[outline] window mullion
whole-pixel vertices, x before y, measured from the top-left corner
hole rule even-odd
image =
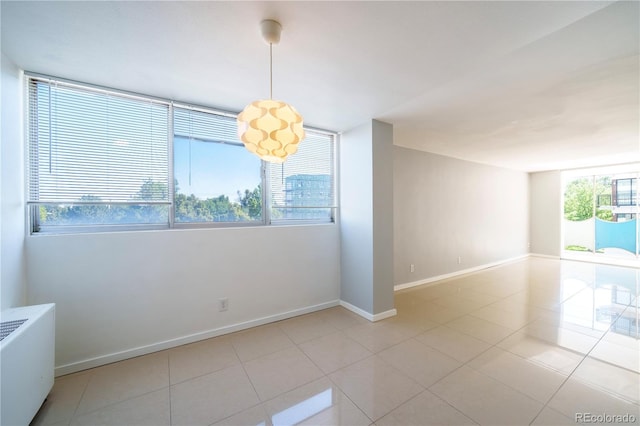
[[[168,154],[168,196],[170,201],[169,216],[169,228],[174,228],[175,224],[175,189],[174,166],[174,104],[172,101],[168,107],[168,130],[167,134]]]
[[[268,170],[270,166],[266,161],[262,161],[262,183],[261,181],[262,189],[261,193],[262,193],[263,222],[266,226],[271,224],[271,194],[270,179],[269,175]]]

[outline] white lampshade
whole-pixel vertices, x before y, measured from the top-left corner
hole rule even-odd
[[[288,155],[297,153],[298,144],[305,136],[302,117],[293,106],[281,101],[273,100],[260,100],[250,103],[238,116],[238,136],[248,150],[266,161],[276,163],[283,163]]]

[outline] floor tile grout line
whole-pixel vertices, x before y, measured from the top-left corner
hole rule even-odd
[[[305,383],[301,384],[297,386],[272,397],[266,400],[262,400],[258,397],[260,401],[259,403],[245,409],[244,411],[254,408],[258,406],[263,406],[267,403],[276,400],[284,395],[297,390],[312,383],[323,379],[327,379],[332,385],[338,387],[341,393],[346,397],[372,422],[371,418],[363,412],[361,408],[351,400],[345,392],[336,384],[332,381],[328,374],[323,371],[302,349],[298,347],[298,348],[318,369],[322,373],[322,377],[317,378]],[[248,374],[245,369],[245,372],[251,383],[253,387],[253,385]],[[235,413],[225,418],[229,418],[239,413]],[[219,422],[225,419],[221,419],[213,423]],[[374,353],[370,356],[366,358],[376,355]],[[362,360],[353,362],[356,363]],[[268,413],[265,409],[265,413],[268,414]],[[297,343],[296,346],[300,346]],[[244,363],[240,362],[243,364],[244,369]],[[255,386],[254,389],[255,392]],[[257,390],[256,393],[257,396]]]
[[[389,414],[401,406],[423,394],[427,392],[433,395],[439,399],[443,401],[458,412],[467,417],[475,422],[475,420],[452,405],[447,401],[431,391],[429,390],[430,386],[425,386],[415,380],[404,372],[398,369],[383,358],[379,357],[381,361],[382,361],[389,366],[405,377],[410,379],[424,389],[421,392],[401,403],[395,407],[383,416],[375,420],[376,421]],[[454,370],[450,372],[447,376],[457,370],[465,364],[463,364]],[[418,341],[419,343],[437,351],[436,349],[429,346],[423,343]],[[396,346],[407,341],[405,341],[393,346]],[[453,359],[448,354],[447,357]],[[459,362],[455,358],[454,361]],[[391,347],[385,349],[390,349]]]
[[[166,389],[168,390],[172,386],[171,385],[165,386],[151,390],[145,392],[125,399],[119,400],[83,413],[75,413],[73,418],[78,418],[87,415],[95,413],[98,411],[112,407],[134,399],[141,398],[149,395]]]
[[[171,352],[169,351],[167,352],[167,356],[169,387],[169,425],[173,425],[173,420],[172,405],[173,407],[172,400],[172,393],[171,372]]]
[[[423,392],[418,395],[416,395],[416,397],[426,392],[430,393],[432,395],[445,403],[454,410],[464,416],[471,420],[478,425],[481,425],[480,421],[463,412],[459,409],[440,396],[433,392],[428,388],[426,388]]]
[[[319,368],[321,372],[327,376],[336,372],[344,368],[346,368],[350,366],[366,359],[376,354],[360,344],[360,343],[351,339],[350,339],[352,343],[358,344],[361,347],[370,353],[371,354],[367,356],[349,363],[334,370],[327,373],[320,366],[315,363],[305,351],[301,348],[299,348],[311,361],[315,365]],[[344,336],[347,337],[348,339],[348,336]]]
[[[81,395],[75,407],[72,415],[70,421],[69,419],[69,424],[71,424],[76,417],[78,409],[79,408],[81,403],[84,398],[88,388],[95,376],[95,370],[92,374],[91,372],[90,375],[89,379],[85,385]]]
[[[534,422],[553,399],[574,374],[577,369],[581,366],[595,348],[604,338],[608,334],[610,330],[606,331],[591,348],[583,357],[580,361],[571,371],[556,390],[551,396],[545,403],[543,407],[533,419],[530,424]],[[620,317],[620,313],[616,318],[611,325],[617,321]],[[613,395],[613,393],[607,391],[607,395]],[[549,407],[549,408],[553,409],[553,407]]]
[[[262,401],[258,394],[254,384],[245,368],[245,363],[241,360],[237,351],[237,350],[231,341],[230,343],[239,362],[247,379],[251,385],[254,392],[257,398],[261,403]]]
[[[473,417],[469,414],[465,413],[460,410],[436,393],[430,389],[435,386],[442,381],[448,377],[454,374],[458,371],[464,367],[468,368],[486,377],[512,389],[514,391],[536,402],[540,402],[521,392],[507,384],[503,383],[503,382],[492,377],[485,373],[474,368],[469,365],[472,361],[494,348],[502,349],[495,344],[490,346],[485,350],[479,353],[475,356],[471,358],[467,361],[463,363],[455,369],[435,382],[426,389],[437,397],[444,401],[458,411],[475,422],[479,425],[483,424],[478,420]]]
[[[265,403],[259,397],[254,385],[244,366],[244,363],[240,359],[236,349],[230,340],[229,344],[233,349],[237,359],[244,372],[247,379],[251,385],[258,400],[258,403],[257,403],[237,412],[231,414],[223,418],[216,420],[212,423],[207,426],[211,426],[219,422],[232,417],[247,410],[249,410],[259,406],[261,406]],[[197,377],[201,377],[213,373],[208,373]],[[215,371],[221,371],[225,369],[220,369]],[[235,366],[226,367],[231,368]],[[184,383],[184,381],[179,383]],[[170,424],[173,425],[173,422]]]
[[[373,420],[355,401],[353,401],[343,389],[329,377],[329,379],[335,386],[339,388],[343,395],[345,395],[358,409],[364,413],[366,417],[370,419],[372,423],[374,423],[390,413],[402,405],[406,403],[415,397],[427,390],[427,388],[416,381],[403,372],[399,370],[385,360],[379,356],[379,353],[371,353],[373,354],[361,360],[354,362],[352,365],[365,360],[377,357],[382,362],[394,370],[400,375],[411,380],[411,381],[415,383],[422,388],[422,391],[399,404],[388,412],[381,416]],[[335,371],[334,373],[345,368],[348,367],[344,367]]]
[[[339,368],[329,373],[323,372],[329,381],[339,388],[342,394],[350,400],[370,421],[374,423],[391,412],[407,402],[428,390],[428,388],[415,381],[415,380],[396,368],[378,355],[384,351],[392,348],[410,340],[414,340],[416,336],[411,336],[406,339],[384,348],[376,352],[370,350],[344,333],[345,337],[346,337],[366,350],[370,352],[370,355],[364,358],[355,361]],[[338,384],[333,381],[329,375],[363,361],[375,357],[379,359],[389,367],[393,369],[400,375],[414,382],[423,389],[420,393],[404,401],[384,415],[377,419],[373,419],[367,415],[357,403],[350,398]],[[310,360],[322,371],[322,369],[311,359]],[[299,349],[309,358],[310,358],[301,348]]]
[[[328,375],[333,373],[325,373],[299,346],[304,343],[308,342],[316,339],[311,339],[304,342],[298,343],[291,341],[295,347],[303,353],[307,359],[315,365],[322,374],[322,377],[317,378],[305,383],[299,385],[295,387],[264,401],[259,398],[257,391],[246,370],[244,364],[260,358],[263,356],[271,355],[282,350],[288,349],[289,347],[279,349],[273,352],[268,353],[256,358],[245,361],[240,360],[235,346],[231,345],[232,346],[241,365],[258,398],[259,402],[256,404],[241,411],[245,411],[256,407],[261,406],[282,396],[323,378],[323,377],[330,381],[335,386],[339,388],[331,379]],[[357,404],[350,399],[340,388],[341,393],[347,397],[367,418],[373,422],[362,410]],[[351,365],[375,355],[375,353],[371,353],[371,355],[361,360],[354,361]],[[348,338],[345,333],[342,333],[342,330],[336,329],[335,333],[340,332]],[[227,419],[239,413],[235,413],[224,418]],[[284,330],[281,331],[291,340]],[[219,419],[214,424],[221,421],[225,419]],[[363,346],[356,341],[352,341],[361,346]],[[325,336],[320,336],[316,338],[321,338]],[[339,369],[346,368],[346,366],[341,368]]]
[[[334,386],[338,388],[342,394],[343,395],[372,423],[369,424],[374,424],[376,420],[371,419],[371,417],[345,392],[338,384],[333,381],[329,375],[326,375],[326,377],[330,382]]]
[[[495,348],[510,353],[512,353],[498,346],[498,344],[527,327],[527,323],[520,328],[516,330],[512,333],[494,344],[482,341],[490,345],[487,349],[479,353],[465,362],[463,363],[454,370],[444,376],[427,388],[432,394],[431,388],[464,367],[466,367],[502,385],[507,387],[533,401],[542,405],[541,411],[537,413],[535,417],[532,419],[530,424],[536,419],[542,410],[546,407],[546,403],[535,399],[521,392],[510,385],[499,380],[485,373],[470,366],[470,363],[485,353]],[[474,421],[476,421],[476,419],[463,412],[462,413]],[[448,327],[447,327],[451,330],[461,332]],[[438,349],[427,345],[428,346],[436,350]],[[440,397],[437,393],[433,394]],[[513,354],[514,356],[518,356],[517,354]],[[481,423],[477,421],[479,425]],[[448,403],[450,402],[444,400]]]

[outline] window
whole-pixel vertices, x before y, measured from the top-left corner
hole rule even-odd
[[[636,198],[637,184],[636,179],[630,178],[626,178],[624,179],[620,179],[614,180],[614,192],[617,206],[630,206],[636,204]]]
[[[33,232],[65,228],[104,225],[167,225],[169,220],[168,163],[167,131],[168,127],[168,104],[130,96],[38,79],[29,79],[29,189],[28,202],[31,206]]]
[[[307,134],[298,151],[283,164],[266,163],[247,151],[237,137],[235,115],[203,108],[174,104],[169,101],[35,76],[28,76],[29,123],[28,196],[32,232],[74,232],[125,229],[157,229],[189,226],[252,225],[333,221],[335,210],[334,168],[335,134],[306,129]]]
[[[263,222],[262,177],[262,162],[258,157],[249,153],[237,139],[235,118],[186,108],[175,107],[174,112],[174,171],[175,193],[175,223],[212,222]]]
[[[271,207],[270,214],[272,222],[291,221],[331,221],[335,207],[334,200],[334,158],[333,135],[313,132],[307,130],[305,139],[300,145],[297,153],[289,158],[283,164],[269,164],[269,169],[271,201]]]

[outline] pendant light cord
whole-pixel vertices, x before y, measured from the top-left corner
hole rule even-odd
[[[273,44],[271,43],[269,43],[270,49],[270,99],[271,101],[273,97],[272,95],[273,77],[272,78],[273,73],[273,69],[272,62],[273,62],[272,57],[272,48]]]

